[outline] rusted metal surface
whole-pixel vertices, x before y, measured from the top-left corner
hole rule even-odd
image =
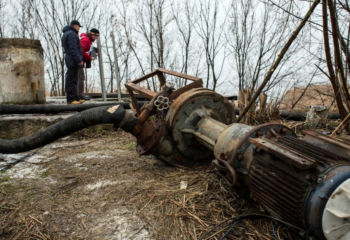
[[[142,87],[131,82],[132,83],[127,83],[128,88],[127,86],[128,91],[130,89],[139,93],[149,99],[152,99],[156,94],[156,93],[148,89]]]
[[[292,150],[297,151],[311,158],[316,162],[317,162],[323,166],[326,166],[340,160],[343,161],[347,159],[337,159],[332,151],[330,151],[323,149],[316,145],[310,143],[306,141],[302,138],[296,138],[285,136],[286,137],[281,137],[277,139],[278,143],[282,144]]]
[[[309,187],[308,181],[306,177],[309,173],[291,168],[285,163],[273,158],[265,153],[254,155],[254,161],[249,171],[249,186],[252,198],[267,209],[274,215],[279,217],[289,222],[298,226],[304,226],[304,206],[305,198],[309,190],[308,185]]]
[[[203,142],[206,146],[212,150],[214,150],[215,143],[216,143],[218,138],[221,133],[227,126],[221,122],[214,119],[210,117],[206,117],[208,118],[203,118],[199,121],[197,125],[198,127],[194,133],[197,137],[197,140]]]
[[[304,135],[303,139],[307,142],[320,148],[333,153],[333,156],[345,159],[350,159],[350,143],[339,139],[337,139],[309,130],[305,130],[302,132]]]
[[[147,80],[152,77],[157,76],[160,84],[160,87],[164,86],[166,82],[166,77],[163,75],[166,74],[189,80],[193,82],[181,88],[169,93],[169,100],[173,100],[183,93],[193,88],[202,87],[202,79],[192,76],[172,71],[167,70],[160,68],[142,77],[127,83],[125,85],[130,95],[132,102],[133,106],[136,110],[139,115],[140,113],[140,109],[138,106],[137,101],[133,93],[134,91],[144,96],[149,99],[153,98],[158,94],[152,91],[137,84]]]
[[[163,85],[160,92],[156,93],[155,94],[149,103],[144,105],[141,112],[140,112],[138,120],[138,124],[135,127],[133,133],[137,137],[139,133],[143,127],[143,125],[149,118],[153,113],[153,115],[157,114],[158,116],[162,115],[164,119],[166,112],[162,111],[168,109],[168,107],[165,109],[163,105],[164,104],[162,101],[162,109],[159,109],[160,105],[159,100],[160,98],[164,99],[168,99],[168,97],[172,90],[171,88],[165,85]],[[156,103],[158,100],[158,108]],[[169,103],[170,102],[166,103],[169,104]]]
[[[141,112],[139,104],[138,105],[137,100],[135,96],[135,95],[132,90],[127,88],[129,92],[130,97],[132,102],[132,106],[134,110],[135,110],[137,115],[140,115]]]
[[[179,110],[189,101],[199,95],[199,96],[203,97],[211,94],[212,92],[209,90],[207,89],[195,88],[185,92],[178,98],[172,102],[170,110],[168,114],[167,115],[167,120],[170,127],[173,127],[174,121],[177,114],[179,114]],[[191,101],[194,102],[196,101]]]
[[[150,154],[154,148],[158,145],[161,139],[165,134],[166,130],[165,122],[163,120],[159,119],[151,119],[153,120],[149,120],[143,124],[143,128],[142,129],[139,133],[137,137],[137,145],[136,149],[138,153],[142,155],[146,154]]]
[[[212,150],[210,149],[211,141],[216,141],[209,139],[211,138],[197,131],[197,124],[200,119],[206,116],[211,117],[224,124],[228,124],[234,120],[233,108],[222,96],[210,90],[204,89],[193,89],[179,96],[171,105],[166,118],[167,124],[170,128],[172,133],[172,137],[176,145],[176,148],[189,160],[198,156],[208,159],[212,158]],[[199,138],[208,143],[208,145],[204,147],[195,139]],[[193,135],[194,131],[198,132]]]
[[[266,138],[252,138],[248,140],[257,147],[263,150],[268,153],[270,153],[274,155],[279,158],[283,159],[287,162],[300,169],[308,169],[314,166],[316,162],[316,161],[304,154],[298,151],[296,151],[276,142]]]
[[[213,159],[219,173],[228,179],[232,185],[242,186],[249,190],[252,198],[273,215],[309,231],[312,236],[323,238],[321,219],[323,209],[334,189],[346,179],[350,177],[350,143],[339,140],[310,131],[304,131],[302,136],[296,136],[291,129],[283,125],[274,123],[268,123],[255,126],[251,126],[235,122],[235,116],[233,106],[222,96],[208,89],[200,88],[201,82],[199,78],[191,77],[161,69],[136,80],[131,84],[127,84],[128,90],[140,92],[144,90],[133,85],[139,83],[150,77],[157,75],[164,88],[159,92],[154,93],[148,90],[143,93],[151,98],[151,102],[140,110],[138,124],[135,128],[134,134],[138,137],[137,151],[141,154],[151,153],[170,164],[191,166],[191,164],[208,162]],[[195,82],[175,91],[168,91],[164,74],[186,77]]]
[[[259,125],[254,127],[243,124],[238,123],[234,123],[228,127],[220,134],[214,148],[214,153],[217,159],[227,161],[229,165],[237,171],[244,175],[248,175],[248,170],[253,159],[253,151],[255,146],[250,143],[249,139],[253,138],[262,137],[271,137],[277,134],[294,136],[293,132],[285,126],[280,124],[271,124],[271,123]]]
[[[159,74],[163,73],[178,77],[186,79],[193,81],[201,81],[201,79],[197,77],[173,71],[168,70],[161,68],[155,70],[154,71],[139,78],[132,81],[130,81],[136,84],[139,83],[143,81]]]
[[[350,170],[349,159],[337,157],[338,154],[325,147],[321,147],[317,144],[309,139],[306,141],[304,137],[298,138],[294,136],[288,136],[274,135],[270,139],[262,138],[253,138],[249,141],[257,147],[254,152],[253,159],[249,172],[249,187],[253,198],[273,214],[289,222],[307,229],[311,235],[324,240],[322,230],[321,217],[325,206],[333,190],[346,179],[350,178]],[[308,133],[314,137],[333,143],[339,143],[336,139],[313,132]]]
[[[246,150],[250,145],[249,140],[250,138],[261,137],[266,137],[268,138],[276,134],[290,135],[295,136],[295,135],[292,130],[285,126],[281,124],[271,123],[267,123],[259,125],[253,127],[246,133],[240,136],[240,137],[233,148],[232,157],[228,160],[231,165],[238,161],[242,161],[239,156],[242,156],[246,151]],[[236,166],[237,167],[240,165]]]
[[[187,91],[192,90],[190,89],[198,88],[202,87],[202,80],[197,80],[199,81],[196,81],[185,86],[181,88],[176,91],[175,91],[168,97],[172,100],[173,100],[179,96]]]
[[[221,160],[220,158],[216,159],[222,164],[223,164],[226,169],[227,169],[229,174],[225,176],[230,181],[232,186],[235,186],[237,181],[237,174],[234,168],[230,165],[229,164],[226,160]]]

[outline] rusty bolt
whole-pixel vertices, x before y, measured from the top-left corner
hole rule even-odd
[[[313,175],[311,178],[312,181],[316,181],[317,179],[316,175]]]
[[[283,132],[285,135],[288,131],[288,129],[284,127],[281,129],[282,134]]]
[[[239,154],[237,157],[237,158],[239,161],[243,160],[244,157],[243,154]]]

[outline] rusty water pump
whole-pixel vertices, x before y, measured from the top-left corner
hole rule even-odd
[[[247,189],[254,200],[262,206],[272,215],[306,230],[309,236],[318,239],[350,239],[350,147],[349,143],[326,136],[313,131],[304,131],[302,136],[296,136],[294,132],[284,125],[269,123],[256,126],[250,126],[235,122],[235,116],[232,105],[223,96],[210,90],[203,88],[201,79],[194,77],[162,69],[158,69],[150,74],[126,84],[132,100],[134,111],[138,118],[138,124],[133,128],[133,133],[137,138],[137,151],[141,154],[153,154],[162,160],[174,165],[184,165],[189,166],[214,160],[218,169],[232,184]],[[164,74],[168,74],[192,82],[177,90],[167,84]],[[154,92],[141,86],[156,76],[159,81],[159,92]],[[134,97],[134,91],[150,99],[149,104],[139,107]]]

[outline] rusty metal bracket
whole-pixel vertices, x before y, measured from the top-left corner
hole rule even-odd
[[[146,88],[139,85],[138,84],[147,80],[152,77],[157,76],[161,88],[166,84],[166,79],[164,75],[165,74],[171,75],[177,77],[187,79],[193,82],[189,84],[170,93],[168,97],[170,101],[173,100],[183,93],[193,88],[202,87],[202,79],[192,76],[160,68],[142,77],[129,82],[125,84],[130,96],[132,101],[132,105],[138,115],[142,114],[141,113],[141,109],[137,102],[134,92],[138,93],[149,99],[154,99],[157,95],[157,93],[151,90]]]

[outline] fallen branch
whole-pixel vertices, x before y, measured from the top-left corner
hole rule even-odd
[[[330,136],[334,135],[349,119],[350,117],[350,112],[346,117],[345,119],[344,117],[344,119],[337,127],[331,134]]]

